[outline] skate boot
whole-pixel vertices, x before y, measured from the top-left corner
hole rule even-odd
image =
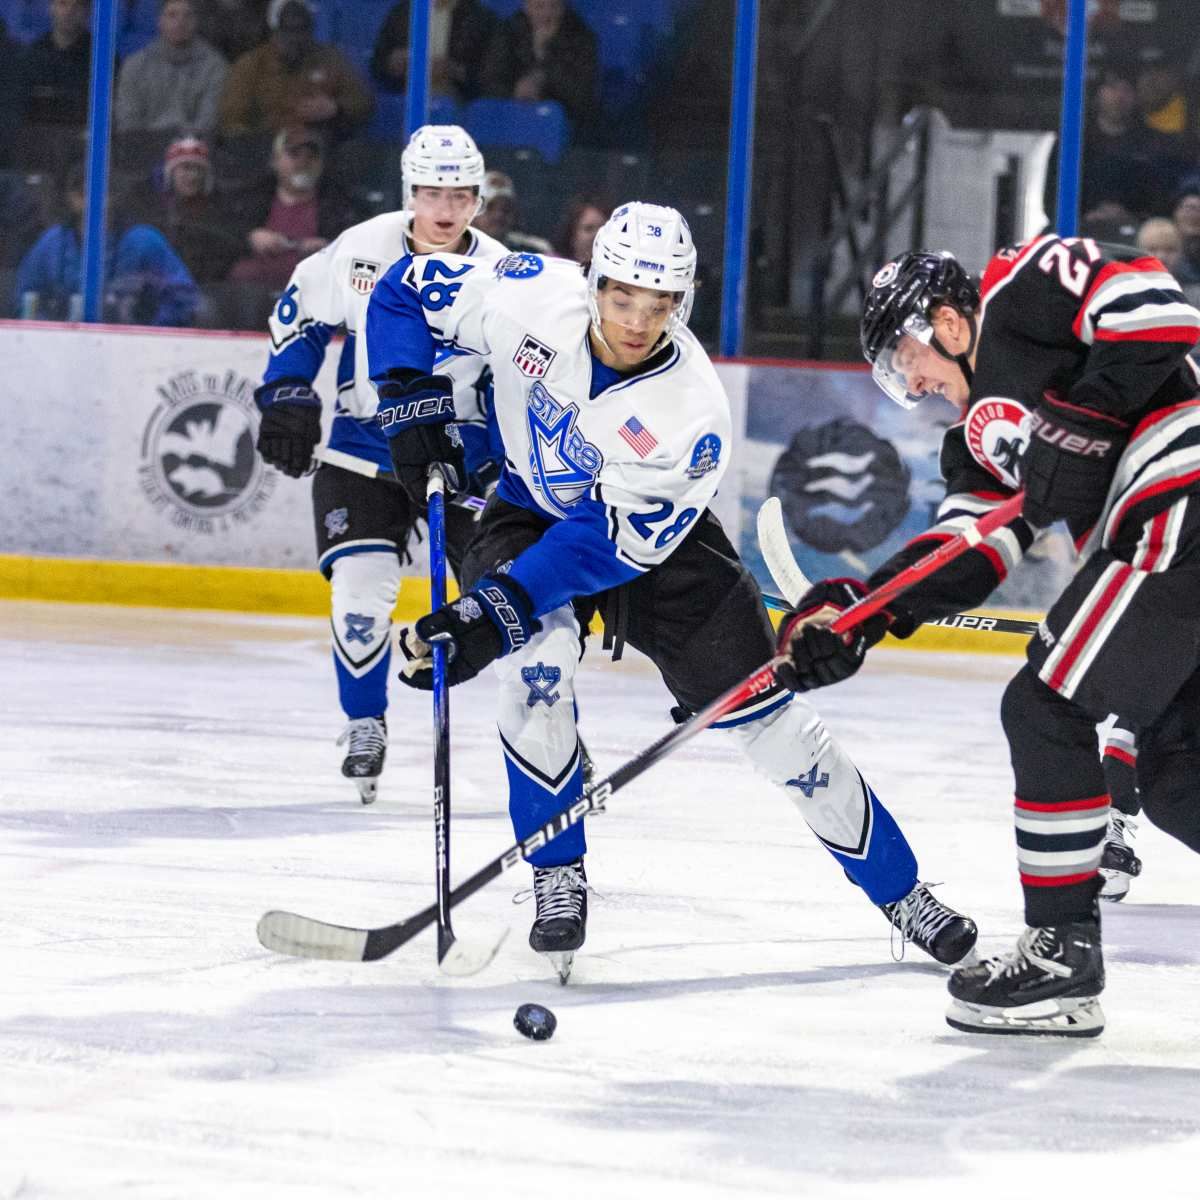
[[[1127,895],[1132,879],[1140,874],[1143,865],[1132,848],[1138,824],[1133,818],[1114,808],[1109,811],[1109,823],[1099,870],[1103,883],[1099,898],[1110,901],[1120,901]]]
[[[374,802],[377,796],[379,778],[385,761],[387,745],[387,730],[385,716],[378,716],[351,720],[337,740],[337,746],[349,743],[341,774],[355,781],[358,788],[361,801],[364,805]]]
[[[572,969],[574,952],[582,946],[586,936],[588,887],[582,856],[571,863],[550,867],[534,867],[533,895],[536,903],[536,913],[529,937],[529,944],[534,950],[547,956],[558,974],[562,985],[568,981]],[[518,899],[528,898],[527,892],[519,895]]]
[[[948,1024],[958,1030],[977,1033],[1096,1037],[1104,1029],[1104,1016],[1098,1000],[1105,984],[1099,921],[1084,921],[1049,927],[1028,927],[1018,940],[1016,950],[952,972],[948,986],[953,999],[946,1017]]]
[[[903,958],[906,944],[910,942],[942,964],[957,964],[972,952],[977,938],[977,928],[974,922],[941,902],[929,890],[930,885],[918,883],[909,894],[895,902],[879,906],[892,924],[894,937],[899,934],[899,951],[893,950],[893,957],[898,961]]]
[[[581,737],[578,742],[580,753],[583,785],[586,788],[593,783],[595,775],[595,768],[594,763],[586,746]]]

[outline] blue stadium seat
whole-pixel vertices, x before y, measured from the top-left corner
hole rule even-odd
[[[556,102],[530,102],[514,100],[480,99],[467,105],[462,123],[480,146],[528,147],[534,150],[548,163],[557,165],[570,139],[570,127],[564,109]]]
[[[394,5],[395,0],[342,0],[335,10],[331,4],[330,23],[332,41],[363,71],[364,75],[369,75],[369,65],[377,37],[388,14]]]
[[[157,35],[157,20],[160,0],[120,0],[117,9],[117,53],[122,60],[146,45]]]
[[[364,135],[370,140],[384,142],[405,142],[405,107],[406,97],[404,93],[377,93],[376,98],[376,112]],[[462,124],[462,111],[455,101],[442,97],[432,96],[430,102],[427,124]]]
[[[50,29],[48,6],[44,0],[3,0],[0,4],[0,15],[4,19],[10,37],[23,43],[31,43]]]
[[[512,15],[522,7],[523,0],[483,0],[484,6],[494,12],[503,19]]]

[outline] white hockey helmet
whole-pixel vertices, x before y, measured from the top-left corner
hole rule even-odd
[[[401,156],[403,207],[412,209],[413,189],[419,186],[446,188],[474,187],[480,195],[476,216],[483,206],[482,191],[485,173],[484,160],[473,139],[462,127],[454,125],[428,125],[417,128]]]
[[[664,330],[661,342],[669,341],[678,327],[687,323],[694,301],[694,282],[697,254],[687,222],[679,212],[673,208],[635,201],[619,206],[596,234],[588,275],[588,304],[594,328],[601,341],[598,296],[602,280],[612,280],[681,296]]]

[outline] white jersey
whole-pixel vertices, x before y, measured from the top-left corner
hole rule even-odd
[[[407,234],[412,215],[408,210],[382,214],[348,228],[326,247],[299,263],[268,320],[273,352],[264,381],[286,378],[315,379],[331,335],[342,326],[348,336],[338,374],[337,411],[361,421],[374,418],[378,401],[368,373],[366,349],[361,335],[372,290],[396,261],[412,251]],[[491,262],[509,253],[500,242],[468,226],[469,245],[466,254]],[[448,372],[455,376],[457,404],[461,392],[469,406],[478,369],[468,379],[462,367],[451,366]],[[470,410],[459,415],[471,420]]]
[[[637,374],[623,377],[592,358],[587,285],[577,263],[516,253],[488,268],[460,256],[423,256],[392,272],[376,291],[368,312],[367,337],[371,373],[379,380],[393,367],[419,365],[421,338],[457,352],[484,357],[493,371],[495,408],[506,452],[507,470],[497,494],[571,526],[590,527],[585,539],[594,553],[602,537],[612,558],[628,569],[606,581],[607,586],[658,565],[711,502],[727,464],[732,429],[728,400],[706,352],[686,327]],[[569,538],[557,538],[560,551],[568,551]],[[385,431],[393,412],[382,412]]]

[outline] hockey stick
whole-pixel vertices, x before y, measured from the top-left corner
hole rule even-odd
[[[769,497],[759,509],[757,520],[758,539],[765,563],[772,578],[783,594],[784,599],[764,594],[764,601],[769,609],[784,612],[792,611],[799,600],[812,586],[793,555],[785,528],[781,503],[777,497]],[[958,628],[975,631],[1000,632],[1032,636],[1039,627],[1037,622],[979,614],[961,613],[922,623],[928,626]]]
[[[313,460],[314,468],[322,463],[398,486],[401,486],[395,476],[368,458],[338,450],[325,446],[314,449]],[[450,504],[480,512],[486,505],[486,500],[472,495],[461,495],[451,499]]]
[[[778,655],[684,723],[677,726],[596,785],[586,787],[580,799],[551,818],[540,829],[481,868],[451,892],[448,907],[453,907],[526,858],[593,812],[602,811],[609,797],[722,717],[775,685],[775,668],[785,660]],[[402,921],[374,928],[346,927],[278,910],[265,913],[257,924],[258,939],[265,948],[293,956],[350,961],[373,961],[387,956],[438,920],[438,906],[434,904]],[[968,550],[1017,514],[1023,497],[1018,495],[898,574],[892,580],[843,612],[831,627],[841,633],[887,604],[891,599]]]
[[[432,685],[434,741],[434,778],[433,801],[435,843],[435,886],[437,917],[437,960],[442,972],[454,976],[473,975],[487,966],[495,956],[507,935],[507,928],[495,944],[469,944],[456,939],[451,923],[449,910],[451,839],[451,791],[449,723],[449,687],[446,675],[447,649],[443,642],[432,645]],[[441,472],[435,467],[430,472],[427,494],[429,537],[431,612],[441,608],[446,601],[445,505],[444,482]]]

